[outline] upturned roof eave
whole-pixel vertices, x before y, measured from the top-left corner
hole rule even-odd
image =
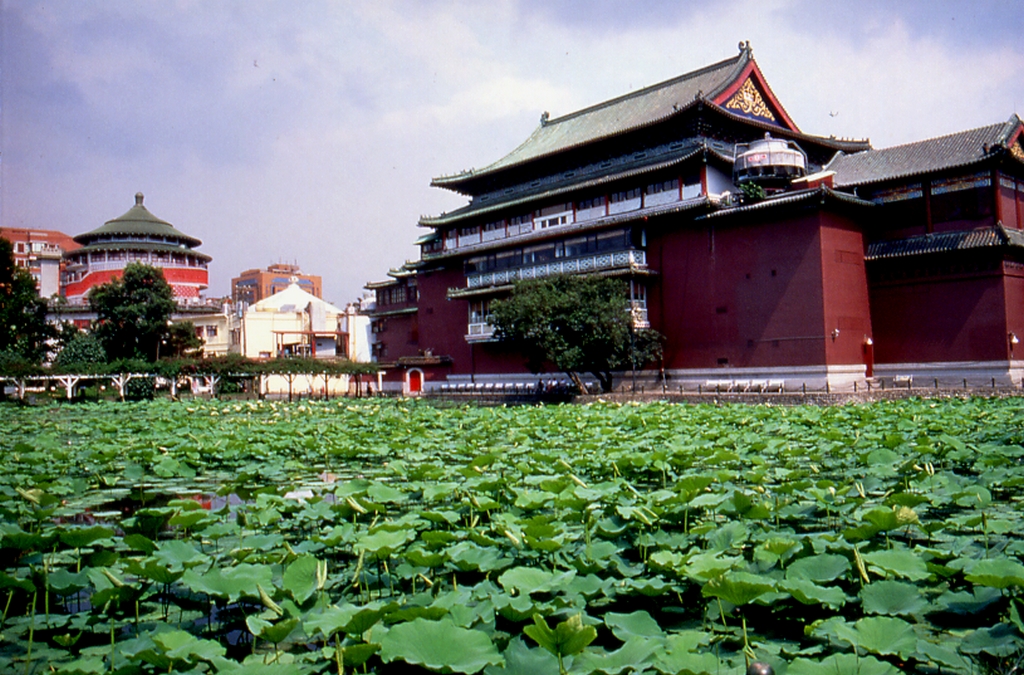
[[[663,116],[600,136],[579,141],[511,164],[499,165],[502,160],[480,169],[432,179],[431,186],[443,188],[467,196],[474,196],[474,191],[460,187],[472,181],[515,169],[519,169],[532,163],[549,161],[554,157],[573,152],[590,144],[609,140],[652,127],[688,113],[697,108],[706,108],[734,121],[741,122],[781,138],[812,143],[837,151],[856,153],[871,149],[870,140],[845,139],[817,136],[748,117],[732,112],[702,96]],[[520,147],[526,144],[543,127],[539,127]]]
[[[636,176],[663,170],[688,161],[702,155],[724,162],[731,162],[732,158],[721,154],[713,148],[704,145],[682,156],[605,176],[590,179],[569,185],[475,208],[471,204],[451,212],[434,217],[421,217],[418,227],[438,227],[454,224],[466,218],[484,215],[539,200],[543,200],[627,179]]]
[[[458,189],[458,184],[525,164],[540,159],[548,158],[593,142],[612,138],[660,123],[690,109],[702,102],[708,102],[730,87],[746,70],[754,58],[748,44],[738,55],[684,74],[596,104],[541,123],[522,143],[498,160],[480,169],[472,169],[448,176],[435,177],[431,181],[431,186],[449,189],[464,194],[468,194]],[[709,92],[699,92],[691,101],[679,104],[668,114],[637,124],[629,125],[606,134],[601,134],[520,161],[504,164],[505,160],[533,141],[545,128],[600,111],[627,101],[649,95],[657,91],[712,73],[717,70],[723,70],[722,80]]]

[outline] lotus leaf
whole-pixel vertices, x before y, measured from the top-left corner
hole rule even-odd
[[[488,666],[484,671],[485,675],[534,675],[555,672],[558,667],[557,659],[549,651],[539,648],[533,649],[527,646],[523,640],[517,636],[511,640],[503,654],[505,662],[503,666]]]
[[[1024,565],[1007,557],[1003,556],[998,558],[981,560],[968,566],[964,575],[966,580],[979,585],[1002,589],[1011,586],[1024,586]]]
[[[907,615],[919,613],[928,606],[928,602],[917,586],[905,582],[890,580],[882,580],[874,582],[863,587],[860,593],[863,608],[866,613],[888,615]]]
[[[836,633],[839,637],[871,653],[882,655],[896,655],[905,660],[916,647],[917,637],[912,625],[901,619],[889,617],[871,617],[858,620],[855,624],[836,624]]]
[[[786,569],[786,580],[804,580],[818,583],[831,582],[846,574],[850,569],[850,562],[846,557],[834,554],[819,554],[794,560]]]
[[[605,613],[604,622],[616,637],[624,642],[629,638],[634,636],[645,637],[663,637],[664,633],[656,621],[645,610],[638,610],[629,614],[623,614],[611,612]]]
[[[959,647],[964,654],[986,654],[997,657],[1007,657],[1020,651],[1024,643],[1010,624],[1002,623],[991,627],[978,629],[965,636]]]
[[[433,621],[420,618],[393,626],[381,640],[381,658],[386,663],[399,660],[440,672],[476,673],[491,665],[502,665],[504,660],[487,635],[483,632],[461,628],[446,620]]]
[[[694,653],[678,649],[655,655],[654,667],[661,673],[668,675],[719,675],[724,672],[722,663],[714,653]]]
[[[708,581],[702,589],[702,595],[706,597],[716,597],[738,606],[746,605],[763,595],[775,591],[776,585],[768,578],[755,575],[749,573],[732,571]]]
[[[272,569],[265,565],[255,565],[243,563],[226,569],[214,568],[201,574],[193,568],[186,571],[182,578],[182,582],[193,591],[207,594],[233,603],[242,597],[258,598],[260,586],[272,587]]]
[[[886,573],[906,578],[912,581],[918,581],[926,579],[930,576],[925,560],[913,552],[905,549],[895,549],[877,551],[863,554],[863,558],[871,571],[881,570]]]
[[[829,587],[821,586],[809,580],[797,578],[798,579],[788,579],[779,583],[778,589],[788,593],[801,603],[807,605],[824,605],[834,609],[839,609],[846,603],[847,598],[843,590],[837,587]]]
[[[541,569],[524,567],[514,567],[503,572],[498,579],[498,583],[508,592],[513,595],[517,593],[528,595],[535,593],[552,592],[571,582],[576,574],[575,570],[562,573],[547,572]]]
[[[797,658],[789,665],[786,671],[787,675],[899,675],[900,671],[893,665],[870,656],[837,653],[819,661],[815,661],[804,658]]]
[[[652,661],[656,652],[660,650],[663,645],[661,640],[636,636],[632,636],[619,649],[611,652],[592,651],[582,653],[574,663],[574,668],[584,672],[611,675],[640,669],[646,664]]]

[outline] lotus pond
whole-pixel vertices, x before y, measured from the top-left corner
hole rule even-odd
[[[778,673],[1012,672],[1024,654],[1021,486],[1024,481],[1024,401],[1012,398],[894,402],[833,407],[697,406],[659,404],[444,409],[409,401],[302,403],[199,401],[0,408],[0,605],[0,668],[17,673],[519,673],[740,673],[749,659],[768,661]]]

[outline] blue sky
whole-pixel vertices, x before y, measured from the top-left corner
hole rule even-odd
[[[210,297],[227,295],[232,275],[282,260],[324,277],[324,297],[341,305],[360,296],[365,282],[386,278],[387,270],[415,257],[418,217],[459,207],[463,198],[429,186],[430,178],[488,164],[519,145],[535,128],[543,110],[557,116],[732,56],[740,40],[750,40],[760,67],[791,117],[807,133],[869,139],[883,147],[998,122],[1024,110],[1024,49],[1015,2],[971,0],[821,2],[805,0],[628,1],[612,0],[365,1],[185,0],[0,0],[0,220],[5,226],[59,229],[74,236],[126,212],[140,190],[150,211],[204,242],[200,250],[212,256]]]

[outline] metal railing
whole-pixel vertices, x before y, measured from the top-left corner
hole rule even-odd
[[[559,274],[582,273],[629,267],[646,267],[645,251],[639,250],[625,250],[563,259],[505,270],[501,270],[467,275],[467,288],[478,288],[508,284],[517,280],[542,278]]]

